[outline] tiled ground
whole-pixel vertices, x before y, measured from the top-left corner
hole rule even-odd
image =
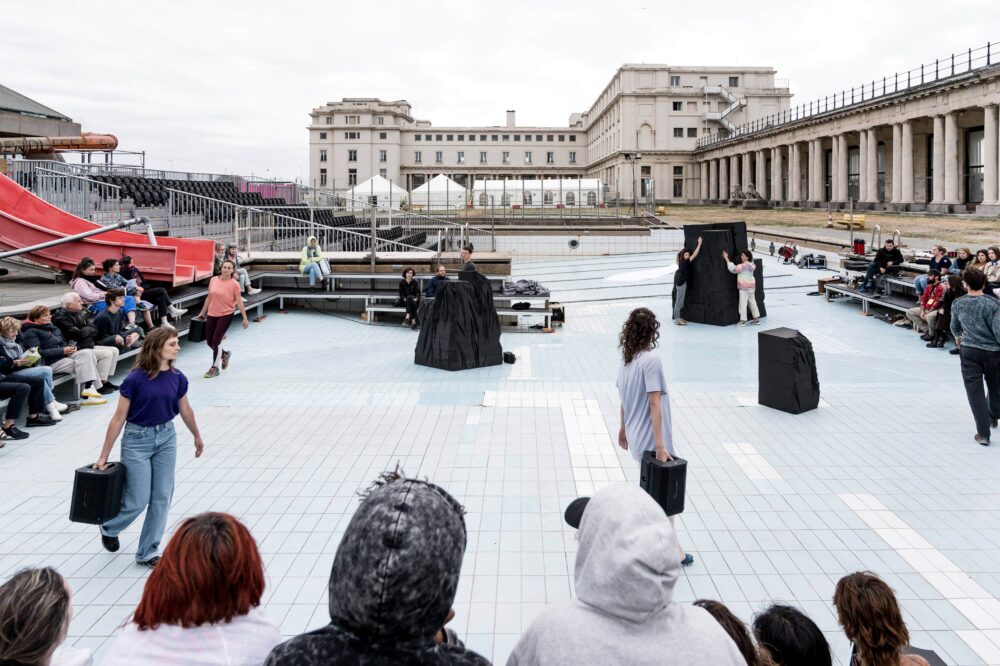
[[[519,363],[453,374],[412,365],[413,332],[398,326],[367,326],[345,317],[295,310],[229,334],[234,366],[219,379],[201,379],[208,358],[205,346],[186,344],[179,365],[192,379],[190,392],[208,449],[199,461],[181,424],[179,467],[172,521],[208,509],[234,512],[250,526],[265,554],[268,578],[266,607],[288,636],[326,623],[326,580],[339,538],[357,502],[355,492],[398,461],[408,474],[428,477],[449,489],[468,507],[469,542],[454,625],[472,647],[502,664],[522,630],[545,605],[571,597],[575,534],[560,521],[566,503],[607,483],[637,480],[637,469],[611,442],[617,427],[616,334],[628,310],[642,303],[669,319],[669,278],[661,271],[674,257],[667,253],[519,262],[517,275],[538,278],[568,307],[568,325],[554,334],[505,332],[503,345],[518,354]],[[698,560],[681,578],[675,597],[686,602],[699,597],[721,598],[746,620],[773,599],[803,607],[829,635],[838,663],[846,663],[850,647],[839,632],[830,599],[837,579],[847,572],[869,568],[889,580],[903,601],[914,644],[935,649],[951,664],[1000,664],[1000,449],[976,446],[955,356],[925,347],[910,333],[861,316],[856,306],[808,296],[820,274],[768,263],[767,327],[788,326],[802,330],[815,344],[824,399],[819,410],[796,417],[756,405],[756,329],[664,326],[660,350],[672,389],[675,441],[689,464],[687,509],[678,522],[682,541]],[[0,578],[28,565],[53,564],[69,577],[76,594],[70,641],[99,650],[127,617],[140,595],[146,573],[131,563],[139,524],[123,534],[123,552],[114,556],[101,550],[96,529],[67,522],[72,470],[96,457],[113,404],[77,412],[56,428],[35,429],[28,443],[10,443],[0,454]],[[627,272],[649,281],[630,284]]]

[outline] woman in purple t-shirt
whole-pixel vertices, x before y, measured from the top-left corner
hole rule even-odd
[[[187,398],[188,380],[174,365],[179,349],[178,333],[172,328],[160,327],[153,330],[146,338],[134,368],[121,384],[118,406],[108,428],[102,450],[94,469],[106,469],[108,457],[119,434],[124,429],[121,446],[121,461],[125,468],[125,479],[120,514],[100,526],[103,547],[114,553],[120,548],[118,536],[146,509],[135,561],[151,568],[156,566],[160,558],[157,553],[165,529],[174,486],[176,458],[176,436],[172,421],[179,414],[194,438],[195,457],[200,457],[204,448],[193,411]]]

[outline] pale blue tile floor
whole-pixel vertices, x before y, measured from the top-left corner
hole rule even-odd
[[[637,482],[637,468],[612,442],[617,429],[616,335],[630,308],[648,305],[664,319],[660,348],[672,392],[675,442],[689,464],[686,512],[678,520],[681,541],[698,559],[681,577],[674,596],[685,603],[701,597],[721,599],[745,620],[774,600],[800,605],[826,632],[842,665],[850,654],[830,600],[838,577],[865,568],[886,577],[901,598],[914,644],[935,649],[951,664],[1000,663],[1000,449],[977,446],[955,356],[924,347],[912,333],[860,315],[857,306],[806,295],[823,273],[766,263],[768,319],[762,328],[797,327],[814,342],[823,397],[819,410],[796,416],[757,406],[757,328],[670,325],[670,276],[631,286],[603,278],[669,266],[672,253],[524,260],[515,266],[516,276],[537,278],[567,305],[567,325],[553,334],[505,331],[502,341],[519,363],[449,374],[412,363],[416,333],[397,325],[366,325],[350,318],[294,309],[228,335],[234,363],[219,379],[204,380],[208,349],[185,342],[179,365],[191,379],[190,395],[208,445],[204,458],[194,460],[190,437],[178,422],[180,454],[171,523],[205,509],[233,512],[250,526],[265,557],[268,577],[265,607],[288,636],[327,622],[326,584],[335,549],[357,503],[356,493],[397,462],[408,474],[429,478],[451,491],[466,506],[469,537],[454,626],[471,647],[503,664],[520,633],[547,604],[571,598],[575,537],[561,518],[566,503],[611,482]],[[123,533],[123,551],[114,555],[102,551],[96,528],[68,523],[72,469],[95,459],[115,400],[106,406],[86,408],[55,428],[32,430],[28,443],[10,443],[0,454],[0,578],[26,566],[53,565],[68,577],[75,592],[71,642],[100,649],[127,618],[140,596],[146,573],[131,562],[140,524]]]

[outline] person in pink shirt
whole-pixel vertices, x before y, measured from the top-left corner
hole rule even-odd
[[[206,342],[213,352],[213,364],[203,377],[210,378],[219,376],[220,370],[228,368],[231,352],[222,349],[221,344],[234,316],[234,311],[238,307],[242,317],[242,324],[244,329],[248,328],[249,323],[241,293],[240,284],[235,277],[236,267],[232,260],[227,259],[222,262],[219,275],[211,278],[208,290],[208,295],[202,307],[199,318],[206,320],[205,329]]]
[[[737,275],[737,287],[739,291],[739,326],[747,326],[747,309],[748,305],[753,318],[752,324],[760,324],[760,315],[755,296],[756,284],[754,276],[755,266],[750,250],[743,250],[740,254],[740,263],[736,265],[729,259],[728,253],[724,250],[722,255],[729,271]]]

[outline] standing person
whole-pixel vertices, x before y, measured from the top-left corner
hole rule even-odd
[[[740,251],[740,264],[735,265],[730,260],[728,254],[724,249],[722,255],[729,271],[737,275],[737,287],[739,291],[739,326],[747,326],[747,306],[749,305],[750,311],[753,317],[752,323],[756,325],[760,323],[760,315],[755,296],[756,284],[754,276],[755,266],[753,262],[752,253],[748,250]]]
[[[437,265],[436,273],[431,279],[427,287],[425,288],[424,295],[429,299],[435,298],[443,283],[449,280],[446,267],[443,265]]]
[[[473,247],[471,243],[463,246],[461,250],[461,258],[463,262],[463,266],[461,270],[466,271],[478,271],[476,264],[472,261]]]
[[[907,654],[910,637],[894,592],[888,584],[870,572],[857,572],[843,577],[838,581],[833,600],[837,610],[838,620],[853,645],[850,666],[930,666],[922,656]]]
[[[326,283],[326,277],[324,276],[320,265],[323,259],[322,251],[315,236],[309,236],[307,240],[307,245],[303,247],[299,267],[300,273],[304,275],[308,276],[310,288],[314,288],[318,279],[324,287]]]
[[[139,353],[135,366],[122,383],[116,411],[109,424],[102,449],[94,468],[100,470],[107,469],[107,461],[116,440],[124,427],[121,445],[121,461],[125,468],[125,480],[120,514],[100,526],[102,546],[111,553],[120,549],[118,535],[146,510],[135,559],[137,563],[153,568],[159,561],[158,548],[167,524],[167,517],[173,493],[177,450],[173,419],[179,414],[194,438],[195,458],[202,456],[204,445],[187,395],[188,379],[173,366],[180,348],[177,331],[171,328],[161,327],[151,332]]]
[[[248,271],[240,266],[238,251],[238,246],[234,243],[227,245],[225,258],[231,260],[236,267],[236,275],[241,288],[249,295],[255,295],[263,291],[258,288],[254,288],[251,283]]]
[[[961,370],[969,404],[975,420],[977,432],[973,440],[986,447],[990,444],[990,429],[997,427],[1000,416],[1000,300],[984,296],[983,289],[986,283],[985,275],[976,268],[968,268],[965,273],[964,280],[968,293],[952,302],[951,329],[960,350]]]
[[[406,267],[403,271],[402,278],[398,284],[399,299],[400,303],[405,307],[406,313],[402,325],[410,325],[412,330],[416,330],[419,324],[418,317],[418,312],[420,297],[419,286],[415,279],[415,270],[411,267]]]
[[[864,282],[859,292],[864,293],[873,288],[873,280],[876,274],[885,274],[895,267],[895,272],[898,272],[899,268],[903,261],[903,256],[899,249],[895,247],[895,242],[891,239],[887,239],[883,247],[878,250],[872,262],[868,265]]]
[[[619,336],[619,346],[623,356],[616,384],[621,402],[618,441],[620,447],[630,452],[634,460],[640,465],[645,451],[655,451],[657,460],[664,462],[672,459],[675,454],[672,437],[672,428],[669,395],[661,361],[653,351],[658,342],[660,325],[653,312],[646,308],[638,308],[631,312]],[[695,558],[678,545],[681,566],[691,566]],[[672,526],[675,519],[671,516],[669,520]]]
[[[64,646],[73,612],[70,587],[66,579],[51,567],[20,570],[0,587],[0,664],[15,666],[88,666],[93,663],[90,650]]]
[[[210,279],[208,294],[198,318],[206,319],[205,331],[206,341],[213,353],[213,365],[204,375],[205,379],[219,376],[221,369],[228,369],[231,352],[222,349],[221,344],[230,325],[237,305],[242,317],[242,325],[245,330],[249,324],[238,281],[234,278],[235,264],[226,258],[222,263],[219,275]]]
[[[684,306],[687,286],[690,279],[691,264],[697,257],[700,252],[702,242],[702,238],[698,236],[696,248],[693,252],[688,248],[682,248],[677,257],[677,268],[674,279],[675,292],[672,317],[677,325],[688,325],[688,322],[681,317],[681,313]]]

